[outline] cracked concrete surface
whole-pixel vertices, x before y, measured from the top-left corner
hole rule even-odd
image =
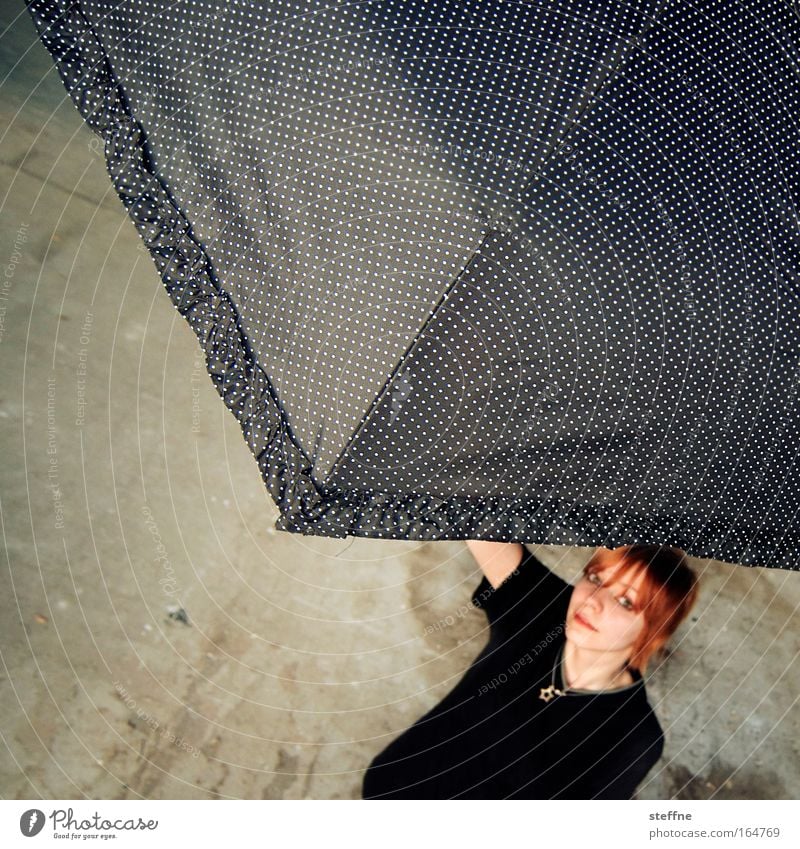
[[[148,798],[355,799],[369,759],[450,690],[488,638],[483,613],[467,605],[481,574],[464,544],[306,538],[274,532],[275,511],[237,424],[208,379],[195,337],[173,306],[108,179],[97,143],[71,103],[22,4],[3,2],[3,197],[1,259],[14,270],[5,288],[0,407],[5,462],[2,467],[2,645],[0,793],[6,798]],[[665,755],[638,790],[640,799],[797,798],[800,793],[798,626],[800,574],[694,561],[704,580],[700,602],[648,684],[648,693],[667,736]],[[540,558],[569,581],[575,577],[590,550],[541,547]]]

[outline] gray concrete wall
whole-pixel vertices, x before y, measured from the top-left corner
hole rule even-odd
[[[239,429],[207,378],[195,337],[171,303],[107,177],[98,143],[77,115],[21,3],[2,2],[2,68],[2,308],[0,399],[3,564],[0,581],[2,672],[0,683],[0,793],[6,798],[358,798],[363,772],[372,757],[448,692],[487,640],[483,612],[465,607],[481,575],[463,542],[425,543],[295,537],[272,531],[276,513]],[[668,737],[664,756],[639,789],[640,798],[798,798],[800,788],[798,574],[694,561],[704,583],[699,604],[648,683],[648,693]],[[544,546],[540,558],[570,581],[591,551]]]

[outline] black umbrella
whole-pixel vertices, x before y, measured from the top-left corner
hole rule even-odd
[[[613,546],[631,542],[676,544],[695,556],[788,569],[800,564],[798,501],[800,218],[797,211],[800,150],[800,21],[789,3],[775,0],[693,5],[685,2],[383,2],[329,6],[318,2],[178,4],[156,0],[119,3],[33,1],[27,6],[76,106],[102,141],[114,185],[156,263],[169,294],[200,340],[212,379],[241,428],[281,514],[278,529],[306,534],[421,539],[486,539]]]

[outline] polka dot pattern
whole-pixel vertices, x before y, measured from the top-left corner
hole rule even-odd
[[[155,261],[172,301],[193,328],[206,354],[209,375],[238,421],[281,514],[277,528],[299,533],[418,539],[482,538],[585,545],[664,541],[703,557],[788,569],[800,569],[798,502],[800,219],[797,209],[800,148],[800,19],[785,2],[536,2],[398,0],[335,5],[318,2],[35,2],[27,5],[73,100],[92,129],[104,139],[109,175]]]

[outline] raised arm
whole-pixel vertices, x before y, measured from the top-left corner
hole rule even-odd
[[[511,543],[473,540],[467,540],[466,543],[492,587],[496,589],[518,566],[524,553],[524,546],[516,542]]]

